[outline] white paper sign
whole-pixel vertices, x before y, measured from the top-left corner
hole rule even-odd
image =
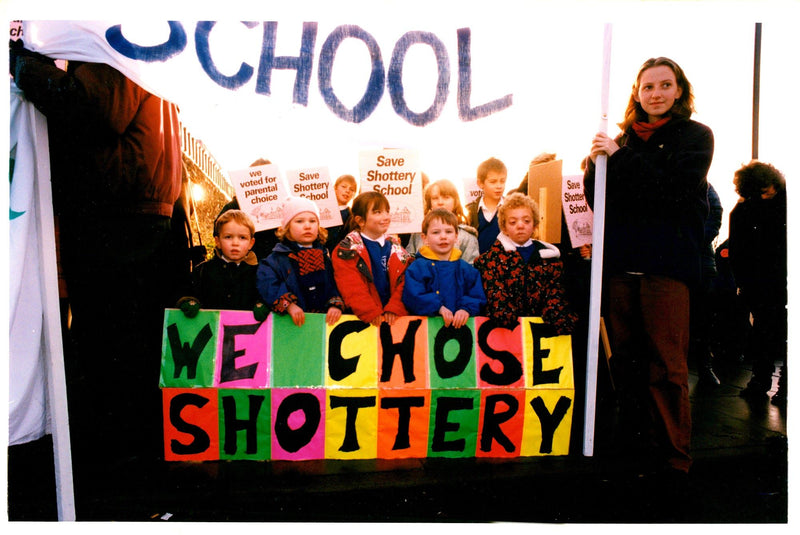
[[[587,202],[584,190],[582,175],[563,176],[562,195],[562,204],[571,243],[573,248],[592,243],[593,213]]]
[[[253,220],[256,231],[260,231],[279,227],[281,223],[281,207],[283,202],[288,196],[288,191],[284,182],[280,175],[278,165],[270,164],[230,172],[230,178],[235,190],[240,209],[248,214]]]
[[[341,215],[331,182],[328,167],[314,167],[286,171],[286,178],[290,195],[304,197],[315,202],[319,208],[320,214],[320,226],[326,228],[342,224]]]
[[[420,232],[423,216],[422,181],[418,154],[414,151],[402,149],[384,149],[378,150],[361,151],[359,155],[359,167],[361,175],[360,192],[377,191],[386,196],[389,202],[392,219],[388,232],[392,234]]]
[[[479,199],[480,199],[483,193],[482,189],[478,186],[476,177],[471,177],[473,178],[464,179],[463,182],[465,194],[465,198],[463,203],[466,208],[466,205]]]

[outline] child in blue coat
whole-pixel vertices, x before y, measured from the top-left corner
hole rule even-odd
[[[288,197],[282,208],[282,226],[275,231],[280,241],[274,248],[271,254],[260,262],[257,273],[257,288],[263,300],[276,313],[290,315],[296,326],[304,325],[305,312],[325,313],[328,325],[334,325],[341,316],[344,305],[334,280],[330,256],[324,244],[327,237],[326,230],[319,225],[319,209],[313,201],[302,197]]]
[[[458,219],[452,212],[442,209],[435,209],[427,213],[422,224],[422,237],[425,245],[420,248],[415,261],[410,264],[405,273],[405,285],[403,293],[403,302],[411,314],[426,316],[442,316],[445,326],[462,327],[470,317],[479,314],[486,301],[481,279],[478,270],[460,258],[461,252],[455,245],[458,235]]]

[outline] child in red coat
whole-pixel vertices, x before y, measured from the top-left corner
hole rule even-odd
[[[363,321],[377,326],[384,321],[391,325],[396,317],[409,314],[402,302],[404,282],[404,271],[413,259],[396,238],[387,234],[391,218],[388,199],[379,192],[372,191],[360,194],[353,202],[351,210],[350,227],[351,231],[335,248],[332,256],[335,280],[346,307]]]

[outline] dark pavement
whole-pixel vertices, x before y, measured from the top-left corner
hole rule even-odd
[[[77,519],[81,521],[238,522],[501,522],[584,523],[788,523],[788,492],[786,411],[765,401],[753,404],[737,396],[749,378],[749,365],[737,363],[716,363],[722,385],[715,388],[698,387],[695,373],[690,378],[693,413],[693,454],[695,462],[687,482],[648,477],[628,451],[613,451],[609,422],[610,412],[600,399],[594,457],[583,457],[578,436],[574,442],[576,452],[564,457],[530,457],[511,460],[441,459],[346,461],[165,463],[74,466]],[[47,438],[31,444],[9,448],[9,521],[56,520],[51,443]],[[606,390],[601,374],[599,392]]]

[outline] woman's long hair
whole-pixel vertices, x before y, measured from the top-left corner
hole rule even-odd
[[[669,113],[671,116],[689,118],[695,110],[693,90],[691,85],[680,66],[671,59],[665,57],[649,58],[639,69],[635,83],[632,88],[630,99],[625,112],[624,120],[618,125],[624,133],[634,122],[647,120],[647,114],[635,98],[638,94],[639,86],[642,74],[650,68],[661,66],[667,66],[674,72],[676,83],[681,90],[681,95],[674,103]]]

